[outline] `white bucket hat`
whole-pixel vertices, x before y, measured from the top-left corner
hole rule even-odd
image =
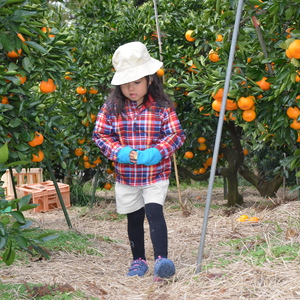
[[[132,42],[123,45],[119,47],[115,52],[112,59],[112,63],[116,71],[111,82],[112,85],[119,85],[134,81],[139,79],[148,75],[152,75],[162,67],[163,63],[159,60],[155,59],[150,56],[146,47],[143,43],[139,42]]]

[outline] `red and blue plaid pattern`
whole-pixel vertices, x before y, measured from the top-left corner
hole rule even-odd
[[[172,155],[184,142],[185,136],[177,116],[173,108],[169,107],[160,107],[151,97],[149,103],[140,107],[134,101],[126,100],[124,114],[117,116],[108,113],[106,104],[104,104],[98,114],[93,134],[93,140],[107,158],[115,162],[116,182],[133,186],[142,186],[152,184],[158,181],[168,179],[171,171],[171,159]],[[154,147],[157,148],[162,156],[161,162],[155,165],[150,166],[130,164],[121,164],[116,161],[118,151],[126,145],[136,150],[143,150]]]

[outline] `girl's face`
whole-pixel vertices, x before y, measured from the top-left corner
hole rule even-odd
[[[137,105],[140,105],[143,101],[146,94],[148,90],[148,83],[146,77],[144,77],[135,81],[120,85],[121,90],[124,96],[129,99],[137,102]]]

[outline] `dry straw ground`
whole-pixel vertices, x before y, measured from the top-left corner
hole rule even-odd
[[[104,192],[106,200],[90,211],[85,208],[72,207],[68,210],[74,231],[85,234],[95,234],[93,247],[104,256],[85,255],[62,251],[54,253],[49,261],[41,260],[24,265],[17,263],[1,270],[1,282],[6,283],[19,283],[26,282],[52,285],[56,283],[67,284],[75,289],[84,291],[89,299],[180,300],[189,299],[300,299],[300,268],[297,250],[291,251],[296,257],[290,261],[288,251],[277,253],[274,249],[299,249],[300,234],[299,210],[300,202],[296,201],[296,197],[287,194],[288,201],[281,201],[284,197],[279,193],[278,199],[263,200],[253,188],[246,188],[241,191],[245,200],[245,206],[232,210],[226,209],[222,189],[213,190],[212,203],[208,225],[201,273],[195,274],[207,188],[199,189],[187,189],[181,192],[190,215],[183,214],[178,203],[176,190],[170,191],[165,207],[165,213],[169,231],[169,257],[176,263],[177,273],[172,279],[158,283],[153,283],[153,254],[149,236],[148,225],[146,221],[146,247],[150,270],[144,278],[130,278],[125,275],[131,259],[129,246],[127,240],[125,219],[114,219],[115,211],[113,192]],[[50,229],[69,230],[61,210],[46,213],[28,214],[41,228]],[[240,223],[235,220],[242,214],[259,217],[261,222],[257,224]],[[264,250],[266,255],[262,257],[257,249]],[[257,265],[257,259],[261,259],[261,263]]]

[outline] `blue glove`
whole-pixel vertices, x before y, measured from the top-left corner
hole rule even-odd
[[[142,164],[148,166],[156,164],[160,162],[162,158],[162,157],[158,149],[156,148],[150,148],[143,151],[137,151],[138,155],[137,162],[138,165]]]
[[[117,153],[117,162],[124,164],[131,163],[130,161],[130,157],[129,156],[131,151],[132,151],[134,150],[127,146],[123,148]]]

